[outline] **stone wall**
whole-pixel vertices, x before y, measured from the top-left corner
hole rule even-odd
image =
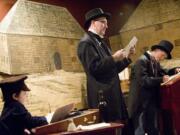
[[[31,90],[29,93],[28,102],[25,104],[28,110],[34,115],[46,115],[47,113],[55,111],[58,108],[64,105],[71,103],[75,103],[75,107],[79,108],[80,109],[86,107],[87,104],[86,99],[86,78],[84,73],[66,72],[62,70],[55,70],[54,72],[44,73],[36,73],[29,75],[28,74],[28,78],[25,82],[27,85]],[[1,98],[0,99],[0,112],[1,112],[3,105]],[[0,76],[0,80],[5,77],[6,76]],[[1,89],[0,92],[0,97],[2,96],[1,93]]]
[[[52,71],[56,69],[63,69],[67,71],[76,71],[82,68],[78,60],[76,53],[77,43],[78,45],[79,40],[75,39],[70,39],[60,38],[50,37],[30,36],[10,34],[3,35],[6,39],[0,47],[0,63],[2,66],[0,67],[0,71],[3,72],[10,74],[32,73],[35,72],[47,72]]]
[[[82,71],[82,68],[79,62],[76,54],[76,50],[79,39],[83,36],[84,32],[83,30],[66,8],[60,7],[24,0],[18,0],[14,5],[7,15],[2,21],[0,27],[0,65],[1,63],[0,72],[11,74],[19,74],[26,73],[41,72],[52,71],[56,69],[62,69],[66,71]]]
[[[131,30],[124,32],[120,33],[120,34],[110,38],[111,44],[115,45],[119,45],[119,48],[124,48],[129,42],[134,35],[138,38],[138,42],[136,48],[136,54],[134,58],[133,56],[133,60],[135,60],[143,53],[147,50],[150,49],[151,46],[156,44],[160,42],[160,40],[165,39],[170,41],[175,45],[173,50],[172,54],[174,58],[180,58],[180,46],[177,41],[180,40],[180,36],[179,38],[180,32],[180,20],[179,20],[171,22],[160,24],[162,28],[163,29],[157,30],[156,29],[157,25],[149,26],[141,29]]]
[[[142,0],[134,12],[120,31],[119,35],[117,35],[110,37],[110,41],[113,51],[124,48],[129,42],[132,38],[134,36],[138,37],[138,42],[136,48],[136,53],[134,57],[132,57],[133,62],[132,64],[137,60],[139,56],[143,54],[145,51],[150,50],[151,46],[157,44],[163,39],[169,40],[170,41],[174,44],[174,48],[172,52],[173,59],[171,60],[166,60],[161,62],[162,66],[165,68],[171,68],[175,67],[180,66],[180,12],[180,1],[168,0]],[[129,88],[129,83],[127,79],[126,82],[122,81],[121,83],[123,91],[128,92]]]
[[[127,22],[120,31],[120,34],[112,37],[110,39],[112,46],[117,46],[120,48],[124,48],[129,42],[134,35],[138,38],[138,42],[136,48],[136,54],[134,58],[133,56],[133,60],[136,60],[138,57],[152,46],[160,42],[160,40],[165,39],[170,41],[174,44],[174,48],[172,53],[173,57],[174,58],[179,59],[180,57],[180,36],[179,38],[180,32],[180,1],[168,0],[156,0],[158,1],[150,0],[142,0],[142,1]]]

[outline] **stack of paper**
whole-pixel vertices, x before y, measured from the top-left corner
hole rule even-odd
[[[103,123],[105,122],[101,123],[95,124],[85,126],[81,125],[80,125],[76,128],[79,130],[91,130],[95,129],[100,128],[111,126],[111,124],[109,123]]]

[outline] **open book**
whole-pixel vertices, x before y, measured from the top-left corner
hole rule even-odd
[[[125,52],[125,56],[127,57],[129,55],[130,51],[131,48],[135,48],[135,44],[136,45],[138,40],[136,36],[133,36],[133,37],[127,46],[124,48]]]
[[[165,85],[171,81],[176,80],[178,78],[180,78],[180,72],[176,74],[169,77],[169,79],[165,82],[160,84],[162,85],[160,86]]]

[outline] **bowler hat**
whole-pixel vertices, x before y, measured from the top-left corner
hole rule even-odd
[[[153,45],[151,48],[152,51],[156,49],[159,49],[165,52],[166,52],[167,55],[167,59],[171,59],[171,57],[172,59],[171,52],[173,48],[173,44],[170,42],[166,40],[164,40],[160,41],[161,42],[157,45]]]
[[[10,77],[0,81],[0,87],[2,91],[3,95],[3,96],[9,94],[10,94],[21,91],[21,90],[24,91],[30,91],[30,90],[26,85],[24,82],[25,79],[27,79],[27,76],[23,75],[18,75],[20,76],[16,76]]]
[[[96,8],[94,9],[93,9],[89,11],[85,14],[85,22],[84,27],[87,28],[89,27],[91,20],[101,17],[106,17],[108,20],[110,18],[111,14],[107,12],[105,12],[100,8]]]

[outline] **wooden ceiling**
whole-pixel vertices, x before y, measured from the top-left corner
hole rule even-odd
[[[114,35],[118,33],[121,28],[125,23],[129,17],[133,12],[141,0],[32,0],[30,1],[34,1],[48,4],[65,7],[67,8],[79,23],[83,28],[84,22],[84,16],[87,11],[93,8],[101,7],[104,11],[109,12],[112,14],[112,17],[110,21],[109,22],[109,27],[107,33],[108,36]],[[16,1],[17,0],[0,0],[0,7],[2,7],[1,5],[2,1],[11,7]],[[9,9],[7,8],[4,12],[8,12]],[[5,13],[4,14],[5,17]]]

